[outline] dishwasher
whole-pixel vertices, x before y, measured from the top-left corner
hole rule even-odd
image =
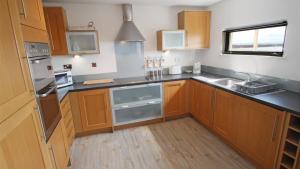
[[[110,90],[111,101],[112,105],[113,121],[114,126],[117,126],[127,124],[144,121],[155,119],[163,117],[163,111],[162,88],[162,83],[152,83],[150,84],[137,85],[112,88]]]

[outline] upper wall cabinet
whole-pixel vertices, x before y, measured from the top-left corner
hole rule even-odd
[[[75,54],[73,55],[80,54],[99,54],[100,52],[99,45],[98,32],[95,30],[72,30],[68,32],[67,31],[66,37],[67,35],[68,53],[71,54]]]
[[[42,0],[17,0],[18,6],[19,15],[21,19],[22,29],[24,41],[33,42],[43,42],[48,43],[48,38],[46,30],[44,15],[42,4]]]
[[[185,47],[185,32],[184,30],[166,31],[161,30],[157,32],[157,50],[163,51],[167,50],[180,49],[184,49]]]
[[[17,0],[19,9],[19,13],[21,17],[21,23],[24,25],[43,30],[46,30],[44,16],[43,11],[42,4],[41,0]]]
[[[209,48],[210,42],[210,24],[211,12],[209,11],[183,11],[178,14],[178,28],[180,29],[184,29],[186,32],[186,48],[191,49],[198,49]]]
[[[48,34],[51,48],[51,52],[52,56],[59,55],[67,55],[68,53],[67,43],[66,38],[67,24],[68,26],[66,15],[64,9],[61,7],[45,7],[44,10],[45,17],[47,29]]]

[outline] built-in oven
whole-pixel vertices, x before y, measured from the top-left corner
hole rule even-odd
[[[72,73],[71,75],[71,70],[67,69],[69,70],[63,70],[54,72],[56,83],[58,88],[59,88],[71,85],[73,84]]]
[[[31,76],[33,82],[34,88],[36,95],[36,99],[38,106],[40,117],[43,127],[46,141],[48,141],[54,130],[58,124],[61,118],[59,103],[57,92],[57,86],[56,84],[50,56],[48,44],[44,43],[26,43],[25,45]]]

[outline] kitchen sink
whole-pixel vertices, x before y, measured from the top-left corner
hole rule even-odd
[[[223,78],[218,76],[205,74],[205,75],[198,76],[192,77],[196,79],[205,81],[209,82],[213,82],[217,81],[221,79],[225,79]]]
[[[255,80],[253,81],[243,80],[232,78],[226,78],[218,76],[210,75],[202,75],[204,76],[199,76],[193,77],[193,78],[206,81],[222,87],[226,88],[239,92],[250,95],[254,95],[263,94],[276,91],[278,88],[276,83],[266,82],[259,81]]]
[[[215,84],[226,87],[226,88],[230,88],[234,87],[234,85],[238,83],[243,82],[242,80],[230,78],[225,78],[227,79],[221,79],[214,82]]]
[[[242,92],[248,94],[260,94],[265,93],[271,91],[273,91],[277,89],[277,84],[268,82],[252,81],[244,81],[235,84],[236,88],[237,91]]]

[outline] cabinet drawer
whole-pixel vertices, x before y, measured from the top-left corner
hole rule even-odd
[[[114,116],[114,124],[117,125],[127,124],[142,121],[149,120],[162,117],[162,105],[161,101],[154,101],[145,104],[132,106],[133,107],[129,106],[126,108],[121,109],[113,110]]]
[[[113,105],[123,104],[126,103],[138,102],[148,100],[158,99],[161,98],[162,93],[161,92],[161,84],[159,83],[155,84],[151,84],[134,86],[125,87],[115,88],[111,90],[112,102]]]

